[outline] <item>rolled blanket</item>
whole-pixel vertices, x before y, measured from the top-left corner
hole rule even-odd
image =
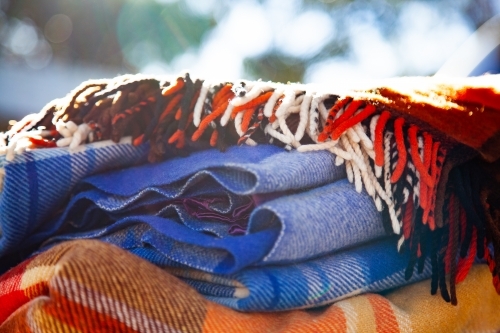
[[[466,276],[476,257],[487,260],[499,292],[500,235],[499,150],[500,132],[500,76],[494,75],[475,78],[446,80],[438,78],[404,78],[382,82],[378,85],[347,90],[333,87],[253,81],[213,82],[193,78],[187,73],[175,78],[163,78],[127,75],[110,80],[89,81],[78,87],[66,97],[52,102],[38,114],[28,116],[3,135],[5,158],[4,167],[5,178],[1,209],[2,217],[2,248],[12,249],[36,228],[49,220],[43,213],[39,223],[37,209],[22,217],[20,230],[4,228],[14,220],[3,220],[4,212],[13,212],[12,207],[22,207],[8,193],[21,184],[22,191],[37,192],[26,189],[38,188],[39,180],[35,177],[22,184],[17,183],[14,172],[27,166],[32,148],[69,147],[70,152],[83,144],[109,139],[117,142],[126,135],[131,135],[133,144],[138,147],[149,143],[148,160],[154,162],[212,147],[225,151],[229,145],[271,143],[301,152],[324,150],[334,154],[335,164],[344,166],[347,177],[358,192],[366,191],[382,216],[382,224],[386,230],[399,235],[398,249],[410,252],[405,278],[411,278],[415,266],[429,257],[432,268],[432,294],[439,289],[443,298],[456,304],[456,284]],[[446,278],[449,272],[449,292]],[[490,243],[496,251],[490,252]]]
[[[460,299],[460,306],[455,307],[444,304],[440,299],[425,292],[429,282],[415,284],[389,293],[384,296],[369,294],[353,297],[330,306],[311,311],[300,310],[271,313],[241,313],[207,300],[187,285],[163,270],[117,247],[97,241],[80,240],[61,244],[24,262],[0,277],[0,332],[72,332],[76,331],[95,332],[101,331],[128,332],[340,332],[364,331],[413,332],[493,331],[500,327],[500,303],[494,289],[488,282],[490,274],[486,266],[474,266],[465,282],[457,286],[457,294]]]

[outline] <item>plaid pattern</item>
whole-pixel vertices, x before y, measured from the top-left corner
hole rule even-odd
[[[240,314],[210,302],[163,271],[116,249],[91,241],[62,244],[25,262],[2,277],[0,283],[1,304],[8,304],[2,316],[7,319],[1,328],[8,331],[209,331],[247,330],[249,326],[258,330],[351,331],[373,329],[384,331],[433,330],[436,313],[443,322],[443,330],[483,330],[498,329],[497,316],[498,298],[490,297],[484,283],[458,294],[466,301],[450,313],[441,302],[424,318],[409,310],[420,299],[408,290],[390,304],[377,296],[367,295],[342,301],[319,312],[290,312],[278,314]],[[476,81],[475,89],[437,87],[439,101],[434,93],[401,92],[388,86],[373,92],[367,91],[336,101],[330,112],[334,123],[327,123],[318,140],[343,136],[345,148],[365,135],[361,122],[375,111],[379,113],[371,118],[373,150],[364,151],[369,171],[373,172],[368,152],[373,153],[375,165],[384,169],[384,177],[361,173],[351,164],[346,173],[360,191],[363,186],[372,193],[375,204],[380,205],[382,196],[389,210],[380,209],[389,214],[395,233],[402,228],[411,245],[409,271],[419,264],[427,277],[431,270],[423,259],[428,253],[427,231],[420,228],[428,222],[430,230],[439,227],[433,236],[441,238],[432,249],[432,290],[439,288],[444,299],[449,300],[446,283],[446,273],[450,272],[451,303],[456,304],[455,282],[467,274],[477,251],[479,257],[488,260],[498,287],[498,271],[488,252],[483,249],[485,230],[493,235],[494,248],[498,248],[498,223],[491,218],[499,207],[494,196],[473,187],[476,179],[468,179],[465,189],[460,169],[454,173],[441,162],[459,164],[476,153],[463,150],[467,147],[475,149],[490,162],[498,158],[499,93],[497,88],[480,87],[485,84],[498,87],[498,77]],[[202,249],[194,253],[176,247],[175,238],[186,234],[186,230],[176,229],[161,219],[135,216],[122,219],[113,225],[121,228],[92,236],[117,244],[159,265],[174,267],[171,271],[210,299],[243,310],[280,310],[321,305],[367,291],[385,290],[400,285],[404,278],[404,266],[393,260],[396,253],[377,243],[343,253],[321,257],[327,250],[304,254],[298,245],[291,265],[248,267],[253,261],[228,269],[230,260],[219,260],[217,266],[203,269],[213,273],[231,273],[231,276],[214,276],[181,267],[181,260],[172,261],[171,253],[195,256],[190,266],[200,268],[206,260],[195,255],[206,252]],[[9,258],[15,250],[32,251],[30,247],[54,231],[47,222],[62,204],[65,196],[80,178],[109,167],[126,167],[140,160],[147,147],[124,149],[104,144],[71,152],[66,150],[28,151],[10,163],[2,162],[4,191],[0,204],[1,221],[0,258]],[[371,186],[384,185],[379,179],[391,180],[393,170],[399,170],[395,181],[407,182],[400,171],[415,172],[423,179],[410,178],[413,196],[421,205],[414,214],[403,205],[407,218],[400,221],[389,194],[402,196],[393,188],[377,189],[377,196]],[[432,194],[444,201],[448,176],[453,180],[463,207],[438,204],[456,218],[446,225],[442,215],[437,221],[424,219],[434,215],[428,204],[434,205]],[[183,149],[187,127],[182,126],[192,110],[186,109],[180,113],[179,129],[166,141],[179,149]],[[238,248],[242,252],[260,251],[254,259],[279,253],[263,246],[260,240]],[[157,144],[165,141],[163,136],[150,141],[149,160],[158,161],[169,149]],[[280,139],[286,134],[295,137],[282,114],[283,107],[274,117],[281,117],[279,125],[285,133],[273,132]],[[336,165],[364,154],[354,150],[348,154],[339,150]],[[485,213],[487,226],[472,226],[474,210]],[[396,151],[402,157],[411,154],[412,164],[392,163]],[[440,154],[440,146],[455,140],[460,144],[451,143],[455,154]],[[138,144],[149,138],[154,122],[134,142]],[[363,298],[370,307],[358,308],[352,302]],[[426,131],[439,131],[446,140],[440,141]],[[8,150],[14,151],[18,141],[11,137]],[[277,255],[278,261],[265,264],[287,263],[288,258]],[[358,126],[361,137],[345,132]],[[266,244],[272,244],[277,235],[273,229]],[[359,211],[346,206],[346,212],[358,217]],[[207,244],[216,249],[218,244],[202,239],[195,241]],[[468,262],[457,261],[458,247]],[[217,131],[210,140],[210,146],[217,146]],[[94,157],[96,151],[104,152],[107,147],[106,157]],[[349,102],[349,112],[336,113]],[[426,125],[420,129],[409,116]],[[404,131],[397,130],[404,120],[408,122]],[[168,234],[175,241],[168,244],[163,237]],[[187,101],[193,96],[183,92],[181,97]],[[359,114],[355,114],[361,104],[367,106]],[[392,119],[390,111],[404,115]],[[356,326],[368,317],[367,326]],[[300,151],[319,148],[300,146]],[[421,304],[428,308],[429,299],[424,299]],[[288,205],[289,211],[298,212],[296,207]],[[467,197],[468,190],[476,196],[472,199]],[[390,142],[393,128],[396,142]],[[419,156],[419,145],[423,147],[423,156]],[[489,174],[488,182],[498,180]],[[158,100],[154,96],[147,101],[153,103]],[[440,179],[438,188],[434,182],[435,177]],[[195,138],[203,129],[198,127]],[[467,205],[472,200],[477,207]],[[31,239],[34,234],[44,237]]]
[[[385,291],[431,277],[431,268],[430,261],[426,261],[420,274],[414,274],[410,280],[405,280],[405,271],[409,258],[408,253],[401,255],[393,250],[394,239],[391,238],[356,248],[300,263],[291,265],[250,267],[235,274],[222,276],[204,273],[200,271],[182,267],[164,267],[170,273],[179,277],[210,300],[240,311],[279,311],[302,308],[311,308],[328,304],[363,293]],[[131,251],[161,266],[164,263],[154,260],[161,257],[153,254],[151,249],[135,249]]]
[[[459,306],[444,305],[440,298],[426,293],[428,282],[415,284],[390,293],[385,296],[369,294],[350,298],[325,308],[311,311],[298,310],[273,313],[240,313],[206,300],[187,285],[161,269],[116,247],[96,241],[79,241],[64,243],[27,261],[0,277],[0,304],[10,304],[0,307],[0,332],[260,332],[427,332],[431,331],[448,332],[492,332],[500,329],[500,300],[494,289],[488,282],[490,274],[486,266],[474,266],[467,280],[457,286],[457,293],[461,300]]]
[[[35,230],[43,232],[45,227],[40,224],[52,216],[67,198],[69,192],[77,182],[88,175],[120,167],[126,167],[143,160],[147,152],[147,144],[136,148],[125,139],[119,145],[109,141],[96,143],[79,147],[74,150],[63,148],[46,149],[29,151],[17,156],[13,161],[7,163],[4,156],[0,156],[0,165],[3,170],[3,188],[0,198],[0,257],[19,249],[22,242]]]
[[[358,193],[346,179],[337,180],[346,176],[342,169],[335,166],[330,154],[326,152],[312,152],[308,153],[284,152],[275,146],[262,145],[255,147],[231,147],[224,153],[212,150],[194,153],[188,157],[168,160],[158,164],[141,166],[90,177],[84,180],[83,190],[75,193],[61,216],[50,224],[65,227],[64,232],[49,240],[46,245],[69,239],[90,238],[99,238],[127,249],[153,247],[162,255],[176,262],[209,272],[224,274],[234,273],[243,268],[256,263],[271,264],[290,264],[314,258],[384,236],[380,215],[367,193]],[[254,209],[249,218],[247,234],[237,237],[218,237],[208,233],[216,228],[218,221],[193,221],[182,214],[183,207],[176,207],[174,213],[164,213],[171,199],[198,195],[200,190],[207,195],[218,193],[231,193],[235,195],[253,195],[271,192],[278,198],[264,202]],[[158,210],[151,210],[151,202],[156,202],[160,196],[163,203]],[[130,206],[144,207],[131,212]]]

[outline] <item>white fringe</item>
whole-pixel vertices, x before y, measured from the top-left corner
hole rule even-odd
[[[296,84],[278,84],[270,82],[255,81],[241,81],[244,85],[244,95],[233,97],[220,119],[221,126],[227,126],[234,108],[250,102],[264,93],[272,91],[271,96],[265,104],[263,110],[264,117],[270,118],[277,103],[281,98],[281,103],[275,111],[276,121],[268,124],[264,129],[265,133],[285,144],[287,148],[294,147],[300,152],[326,150],[336,155],[335,160],[336,165],[345,164],[348,180],[354,184],[356,191],[361,192],[364,188],[373,199],[378,210],[383,210],[383,202],[387,206],[393,230],[397,235],[401,228],[394,206],[390,180],[390,142],[392,134],[385,132],[384,143],[385,166],[372,168],[375,157],[374,146],[375,128],[380,115],[372,115],[370,124],[368,128],[359,123],[348,129],[336,140],[330,140],[321,143],[317,141],[320,127],[325,125],[329,115],[329,111],[323,102],[333,95],[323,92],[319,92],[312,86]],[[76,125],[73,121],[64,122],[60,119],[55,125],[62,138],[56,142],[57,147],[67,147],[75,149],[85,143],[87,139],[92,140],[93,136],[91,128],[86,124]],[[16,155],[30,148],[29,137],[38,136],[43,137],[49,135],[51,131],[31,131],[11,134],[9,145],[5,145],[5,137],[0,137],[0,154],[5,154],[8,161],[12,161]],[[216,83],[204,81],[201,87],[200,93],[193,110],[193,122],[195,126],[199,127],[207,94]],[[295,134],[291,131],[287,124],[287,118],[292,114],[298,114],[299,120]],[[242,126],[243,112],[239,112],[234,119],[234,125],[238,135],[243,136]],[[299,144],[306,134],[316,143],[305,145]],[[420,175],[415,171],[418,181],[413,195],[418,196]],[[423,139],[419,136],[419,156],[423,154]],[[255,141],[250,138],[246,139],[246,145],[256,145]],[[335,119],[339,118],[345,111],[345,107],[337,112]],[[382,187],[377,179],[384,175]],[[406,202],[408,195],[407,190],[404,194]],[[238,86],[240,82],[235,82],[233,87]]]

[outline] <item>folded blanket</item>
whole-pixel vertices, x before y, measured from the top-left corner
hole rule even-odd
[[[386,239],[355,248],[299,263],[284,265],[271,265],[251,267],[229,275],[215,275],[173,264],[157,251],[146,248],[134,248],[129,251],[156,264],[172,274],[180,278],[208,299],[218,303],[240,311],[279,311],[302,308],[313,308],[367,292],[378,292],[390,290],[431,276],[431,268],[430,261],[422,262],[419,268],[419,274],[414,274],[410,279],[406,279],[405,272],[410,255],[400,255],[393,249],[394,239]],[[109,242],[109,237],[103,239]]]
[[[344,169],[335,166],[329,153],[320,151],[307,153],[285,152],[274,146],[262,145],[255,147],[231,147],[224,154],[213,150],[196,152],[189,156],[171,159],[157,164],[139,166],[93,176],[83,180],[60,216],[53,221],[44,224],[44,231],[29,238],[26,246],[58,233],[44,243],[41,252],[61,241],[96,238],[115,244],[165,268],[175,267],[175,272],[203,294],[216,301],[242,311],[267,311],[320,306],[350,296],[369,291],[382,291],[429,277],[431,273],[430,263],[421,262],[420,273],[409,280],[404,277],[409,255],[399,255],[393,248],[393,239],[353,249],[355,245],[375,239],[384,235],[380,216],[367,193],[357,193],[346,179],[335,181],[345,176]],[[231,210],[239,196],[260,195],[271,192],[276,199],[261,200],[249,217],[246,235],[235,237],[221,230],[229,225],[212,220],[193,220],[174,200],[193,198],[202,199],[198,196],[230,194],[229,206],[224,210]],[[226,276],[204,274],[205,279],[193,278],[201,274],[185,266]],[[339,254],[329,254],[346,248],[350,248]],[[241,270],[251,265],[265,266]],[[280,169],[278,177],[271,171]]]
[[[0,279],[0,332],[72,332],[76,331],[95,332],[256,332],[381,332],[427,332],[431,331],[450,332],[468,331],[481,332],[494,331],[500,327],[500,306],[499,297],[489,282],[490,274],[486,266],[474,266],[467,280],[457,286],[457,294],[460,299],[460,305],[455,307],[443,303],[438,297],[429,295],[425,291],[428,287],[428,282],[411,285],[385,295],[366,294],[341,301],[332,306],[310,311],[299,310],[273,313],[240,313],[206,300],[191,288],[165,271],[137,257],[114,246],[96,241],[81,241],[66,242],[28,260],[11,270]]]
[[[107,141],[90,144],[71,151],[63,149],[37,150],[18,155],[15,161],[7,162],[4,155],[0,159],[0,163],[2,172],[1,183],[2,192],[0,198],[0,257],[2,261],[0,268],[4,271],[8,259],[17,259],[15,252],[22,250],[29,254],[32,248],[20,248],[20,244],[45,221],[53,216],[59,207],[66,201],[71,189],[84,177],[97,172],[133,165],[144,160],[148,151],[147,146],[135,147],[125,140],[117,144]]]
[[[312,152],[308,153],[284,152],[278,147],[263,145],[256,147],[234,147],[223,153],[211,150],[194,153],[188,157],[178,158],[155,164],[132,168],[90,177],[83,181],[82,190],[73,196],[61,216],[51,223],[44,223],[45,231],[29,238],[27,245],[47,239],[58,231],[60,235],[51,239],[46,244],[62,240],[84,238],[101,238],[125,248],[152,247],[173,261],[214,273],[232,273],[254,263],[279,264],[302,261],[371,240],[384,235],[380,216],[366,193],[357,193],[347,180],[336,181],[345,176],[344,170],[335,166],[328,152]],[[229,193],[232,197],[273,193],[276,199],[267,201],[257,206],[250,215],[246,235],[232,238],[227,231],[212,232],[228,226],[224,222],[195,220],[187,215],[182,207],[168,213],[169,200],[195,196],[205,193]],[[158,206],[157,211],[151,210],[152,202]],[[294,194],[282,194],[291,191],[303,190]],[[279,175],[271,172],[280,169]],[[134,209],[127,209],[132,204]]]
[[[5,180],[30,163],[24,157],[31,156],[33,148],[69,147],[70,152],[85,143],[109,139],[116,142],[126,135],[132,135],[132,143],[139,148],[148,143],[148,161],[155,162],[213,147],[223,151],[233,144],[255,145],[269,142],[301,153],[299,160],[308,158],[306,152],[328,151],[330,163],[344,167],[348,179],[359,194],[364,189],[381,215],[384,230],[400,235],[397,248],[409,254],[405,278],[410,279],[418,262],[421,267],[428,257],[432,268],[432,294],[439,289],[443,298],[456,304],[455,286],[468,274],[475,257],[486,259],[494,276],[494,283],[500,292],[499,270],[500,256],[500,170],[497,159],[500,155],[500,76],[492,76],[449,81],[432,78],[407,78],[347,91],[337,88],[325,89],[306,85],[248,81],[215,83],[193,78],[186,74],[177,78],[130,76],[84,83],[65,98],[52,102],[38,114],[28,116],[3,135],[5,158]],[[285,262],[307,259],[346,245],[328,247],[330,242],[308,240],[306,250],[291,250],[298,238],[286,239],[287,222],[281,221],[281,228],[269,227],[264,218],[280,215],[274,209],[257,209],[255,222],[250,218],[247,235],[237,237],[229,235],[214,242],[207,238],[192,240],[192,229],[183,229],[184,225],[171,223],[161,216],[130,216],[119,219],[117,214],[108,212],[103,215],[113,223],[102,234],[84,230],[79,236],[131,239],[138,244],[163,244],[164,248],[152,246],[157,252],[170,255],[174,262],[183,261],[181,253],[190,253],[185,247],[173,256],[178,243],[191,244],[192,254],[204,254],[203,244],[222,249],[203,268],[204,257],[193,265],[212,272],[232,272],[262,260]],[[17,231],[12,220],[2,220],[4,254],[18,247],[25,249],[41,241],[63,225],[63,221],[41,214],[36,209],[23,217]],[[41,181],[36,176],[21,184],[14,179],[4,184],[0,213],[12,211],[14,192],[19,184],[26,193],[39,193]],[[100,187],[94,185],[78,193],[91,196],[97,206]],[[308,192],[319,194],[313,201],[324,206],[330,204],[320,187]],[[134,230],[116,237],[119,232],[115,228],[140,224],[149,230]],[[338,205],[337,210],[346,216],[356,216],[353,207],[342,209]],[[309,178],[309,169],[296,177],[288,178],[287,182]],[[256,246],[274,242],[285,249],[266,247]],[[249,240],[244,247],[235,244],[238,238]],[[299,224],[290,232],[312,229]],[[286,203],[281,209],[290,213],[294,209]],[[283,164],[271,174],[279,178]],[[321,216],[320,209],[312,206],[316,216]],[[140,202],[134,202],[130,209],[140,207]],[[154,234],[163,227],[162,237]],[[80,221],[73,227],[88,225]],[[71,239],[75,229],[66,234]],[[239,248],[241,255],[235,254],[234,248]],[[71,173],[66,166],[62,174]],[[497,250],[491,253],[489,243]],[[127,180],[134,185],[134,176]],[[244,263],[239,258],[251,258]],[[450,294],[446,278],[448,273]]]

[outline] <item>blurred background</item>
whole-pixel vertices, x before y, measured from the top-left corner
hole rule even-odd
[[[0,0],[0,130],[5,130],[8,119],[18,119],[26,114],[37,112],[50,100],[64,95],[84,80],[137,72],[175,74],[187,68],[199,76],[232,80],[237,78],[326,83],[409,75],[447,75],[464,76],[500,72],[500,0],[440,0],[428,1],[384,0],[91,0]]]

